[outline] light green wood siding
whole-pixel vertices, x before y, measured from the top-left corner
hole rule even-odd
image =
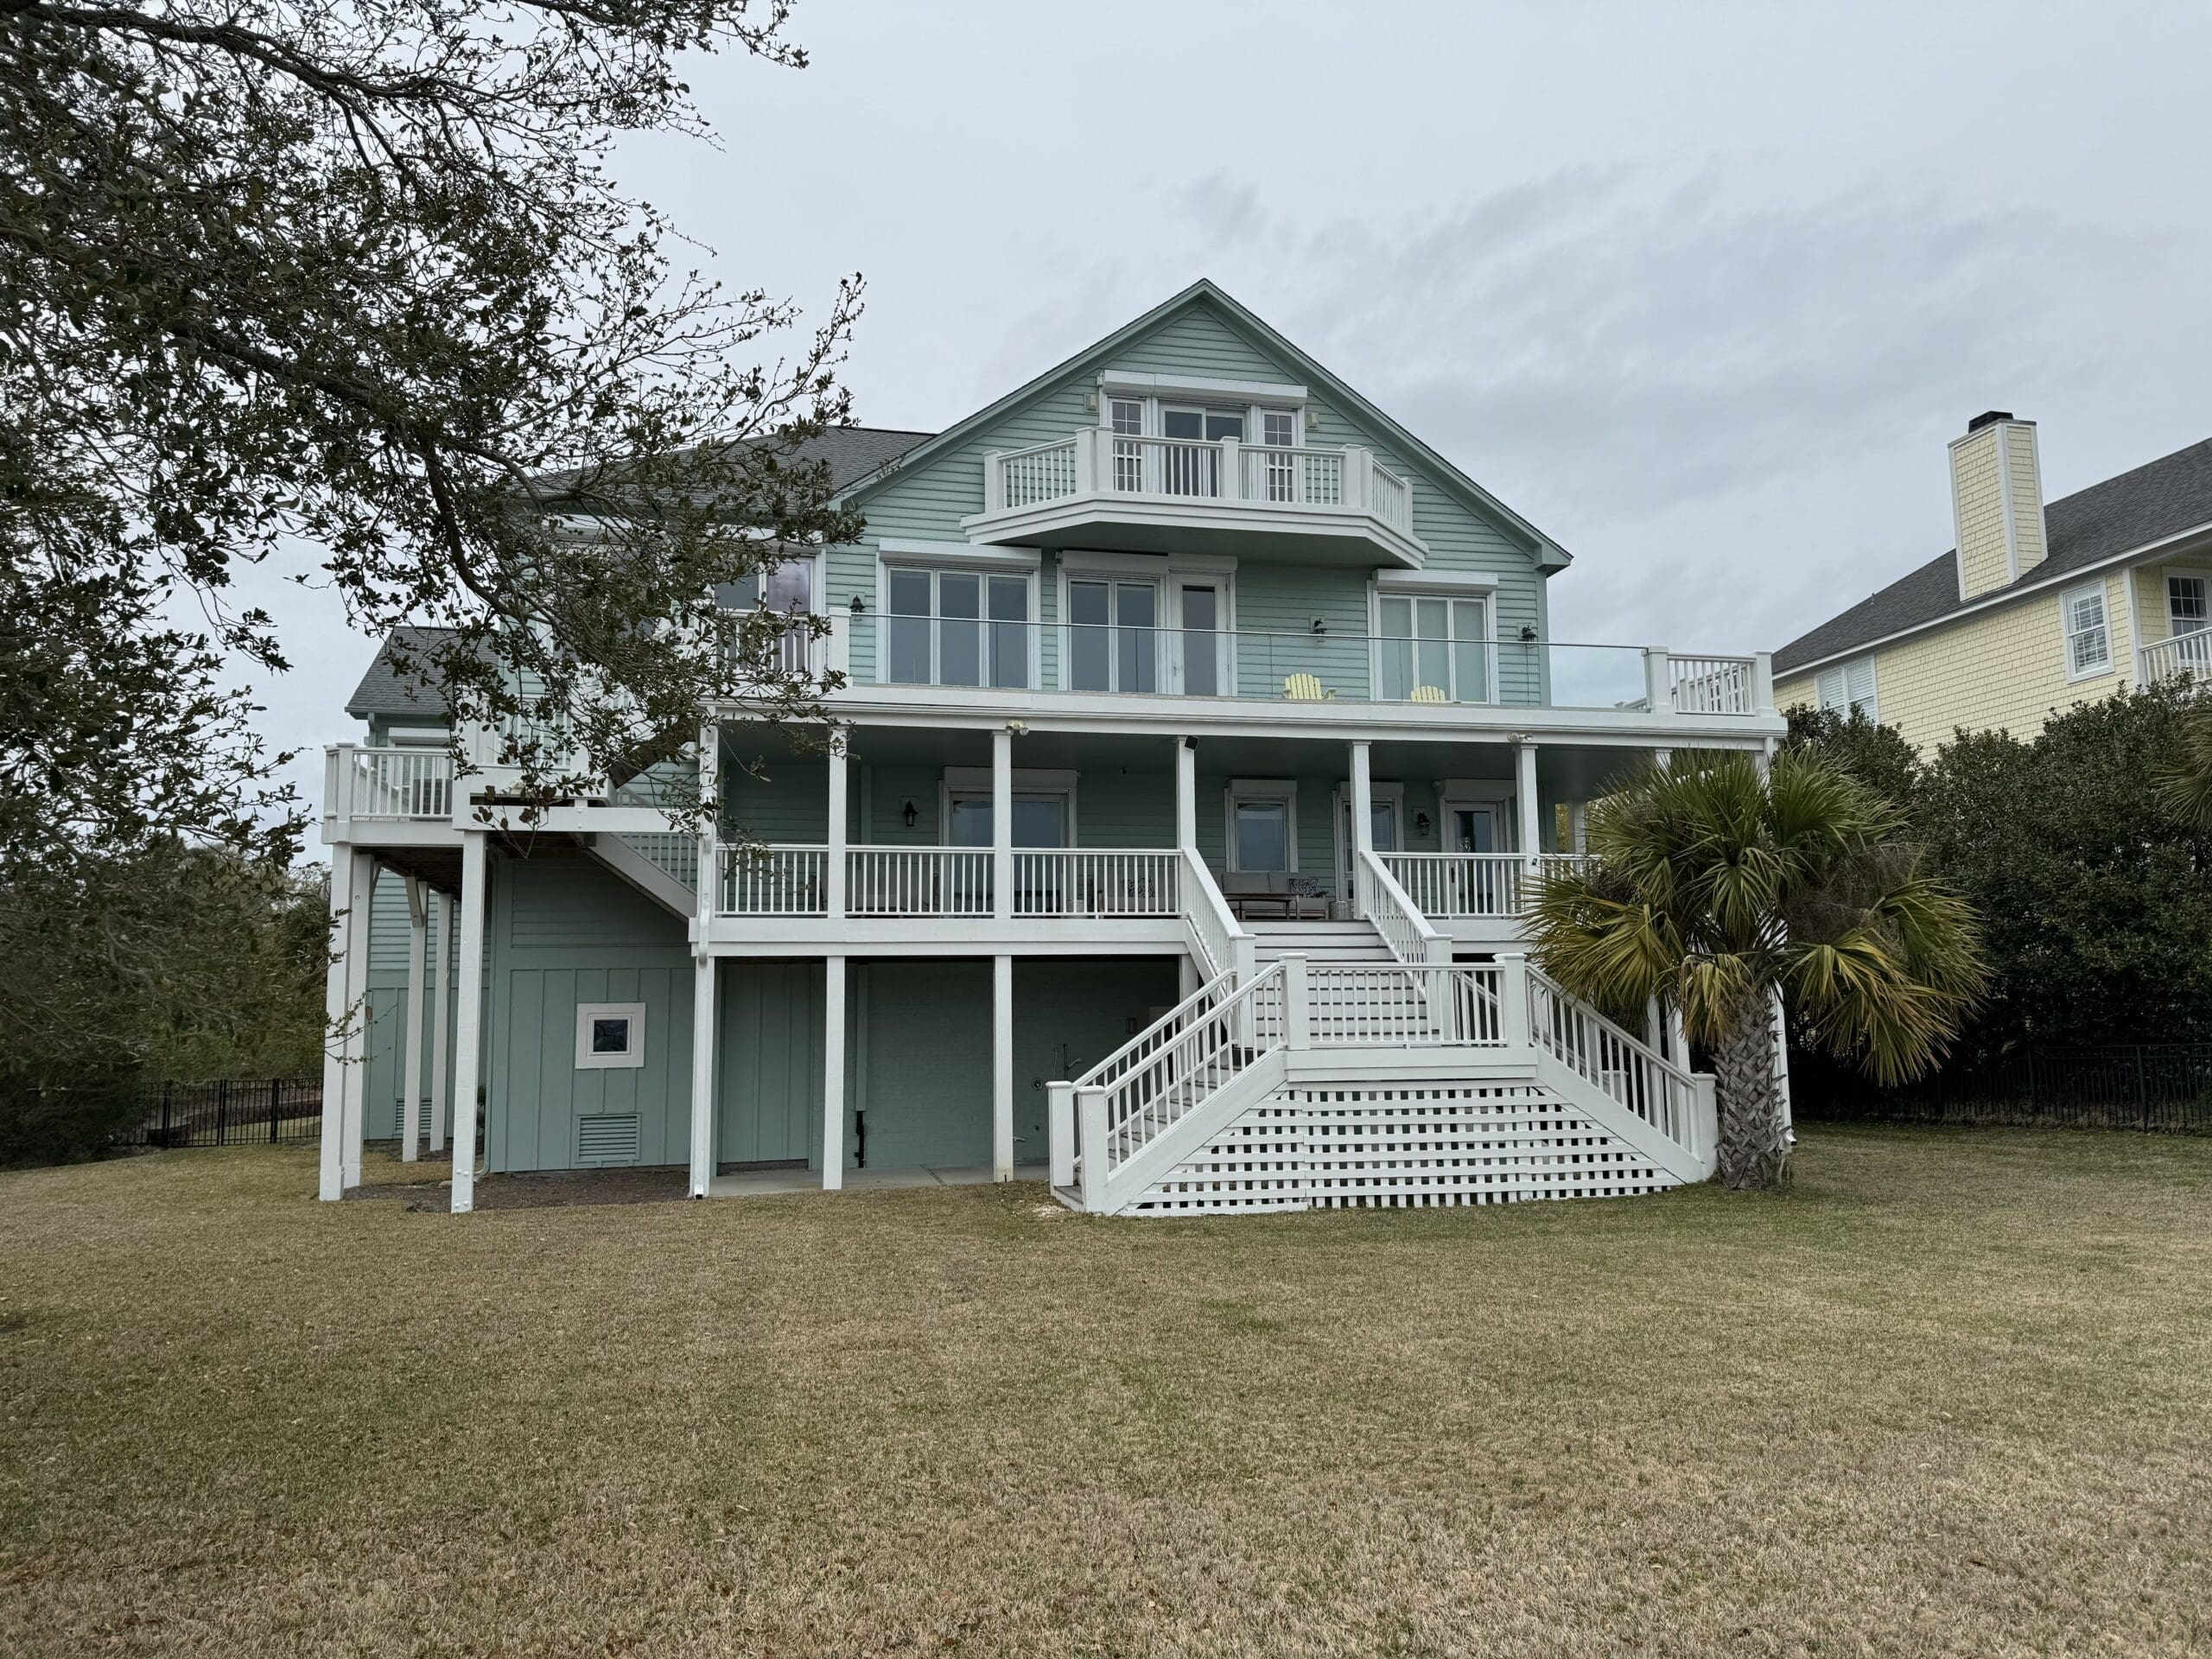
[[[990,1158],[990,964],[986,961],[963,960],[878,961],[855,968],[859,1020],[860,1105],[865,1115],[865,1158],[871,1168],[987,1165]]]
[[[693,969],[683,924],[587,858],[542,855],[530,859],[493,859],[489,913],[491,995],[487,1019],[487,1161],[495,1172],[575,1167],[579,1117],[637,1115],[639,1164],[680,1164],[688,1161]],[[602,1001],[645,1004],[645,1065],[638,1068],[579,1070],[575,1064],[576,1007]]]
[[[410,926],[403,876],[387,870],[378,871],[371,912],[368,1023],[365,1040],[363,1135],[366,1141],[391,1140],[398,1137],[405,1048],[407,968]],[[439,906],[435,893],[429,894],[429,929],[425,962],[425,1011],[430,1019],[429,999],[435,984]],[[448,992],[448,1101],[451,1103],[453,993]],[[423,1060],[426,1085],[431,1060],[431,1032],[426,1029]],[[454,959],[452,940],[443,941],[450,965]]]
[[[725,960],[717,969],[721,1015],[716,1094],[718,1164],[803,1160],[817,1169],[820,1166],[823,1084],[824,968],[822,963]]]
[[[1017,1164],[1042,1164],[1048,1159],[1047,1084],[1078,1076],[1109,1056],[1178,1001],[1179,969],[1176,957],[1022,961],[1014,978],[1014,1127]]]
[[[819,756],[791,757],[766,760],[758,777],[736,766],[738,758],[753,759],[734,745],[726,747],[727,762],[722,775],[724,826],[733,833],[741,832],[765,843],[822,844],[827,838],[827,762]]]

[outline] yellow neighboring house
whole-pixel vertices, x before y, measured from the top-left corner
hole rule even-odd
[[[2036,426],[2001,410],[1978,416],[1949,447],[1955,547],[1775,652],[1776,706],[1857,707],[1928,751],[1961,727],[2034,736],[2055,711],[2186,671],[2212,680],[2212,439],[2202,442],[2046,505],[2041,495]]]

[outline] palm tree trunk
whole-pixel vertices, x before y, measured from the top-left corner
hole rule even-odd
[[[1775,1083],[1769,1005],[1763,996],[1748,1001],[1737,1014],[1714,1056],[1719,1131],[1717,1158],[1719,1173],[1726,1185],[1738,1191],[1777,1187],[1783,1180],[1787,1148]]]

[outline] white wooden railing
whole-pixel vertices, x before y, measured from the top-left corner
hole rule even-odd
[[[1532,966],[1526,968],[1529,1039],[1659,1132],[1698,1157],[1710,1156],[1713,1134],[1709,1086],[1584,1003],[1569,996],[1557,983]]]
[[[990,915],[993,911],[992,852],[987,849],[928,847],[853,847],[847,851],[847,914],[856,917],[891,918]]]
[[[816,917],[826,914],[827,851],[820,846],[769,845],[721,847],[717,913],[726,916]]]
[[[1182,912],[1179,893],[1182,855],[1176,851],[1058,849],[1014,850],[1013,911],[1015,915],[1038,917],[1137,918],[1174,917]]]
[[[1676,713],[1738,715],[1754,714],[1759,710],[1759,659],[1751,657],[1688,657],[1669,654],[1667,664],[1670,684],[1670,705]]]
[[[696,836],[671,832],[624,834],[616,838],[680,885],[696,890],[699,857],[699,843]]]
[[[2212,683],[2212,629],[2202,629],[2144,645],[2139,651],[2139,681],[2145,685],[2184,675]]]
[[[1252,507],[1370,516],[1410,537],[1412,531],[1412,487],[1408,480],[1384,466],[1364,447],[1325,448],[1248,444],[1237,440],[1205,440],[1126,435],[1089,427],[1068,437],[1012,452],[993,451],[986,457],[985,515],[1021,511],[1059,500],[1096,494],[1210,500]]]
[[[1401,964],[1419,964],[1449,959],[1450,942],[1427,921],[1422,907],[1414,902],[1374,851],[1360,848],[1354,861],[1355,893],[1359,912],[1375,926]]]
[[[340,743],[327,748],[324,817],[435,821],[452,818],[454,760],[447,750],[436,748],[385,748]]]
[[[1287,957],[1286,964],[1301,971],[1303,999],[1294,983],[1287,1001],[1294,1011],[1302,1001],[1306,1017],[1303,1031],[1288,1034],[1292,1046],[1319,1048],[1503,1046],[1509,1039],[1502,1010],[1504,970],[1496,964],[1454,965],[1306,964]]]
[[[1189,941],[1208,978],[1233,970],[1248,971],[1252,964],[1253,938],[1233,914],[1211,872],[1195,851],[1185,848],[1179,855],[1182,863],[1183,916]]]
[[[1586,854],[1541,854],[1532,859],[1516,854],[1409,853],[1392,852],[1376,855],[1414,907],[1423,918],[1448,919],[1513,918],[1522,914],[1530,884],[1588,867]]]

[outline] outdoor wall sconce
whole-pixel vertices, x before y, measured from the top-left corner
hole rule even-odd
[[[1417,836],[1425,838],[1430,834],[1431,822],[1429,817],[1424,812],[1417,812],[1414,823],[1414,827]]]
[[[904,802],[901,810],[901,816],[905,827],[910,830],[915,827],[918,817],[918,810],[915,804],[911,798]]]
[[[1537,639],[1537,632],[1533,625],[1523,624],[1520,628],[1519,636],[1521,643],[1535,643]]]
[[[1307,432],[1316,432],[1319,429],[1320,419],[1318,410],[1310,407],[1305,410],[1305,426]]]
[[[1327,632],[1327,626],[1325,619],[1318,617],[1313,619],[1310,626],[1311,632],[1316,636],[1325,636]]]
[[[851,600],[849,608],[852,614],[860,615],[865,613],[866,608],[863,598],[858,594],[855,594]]]

